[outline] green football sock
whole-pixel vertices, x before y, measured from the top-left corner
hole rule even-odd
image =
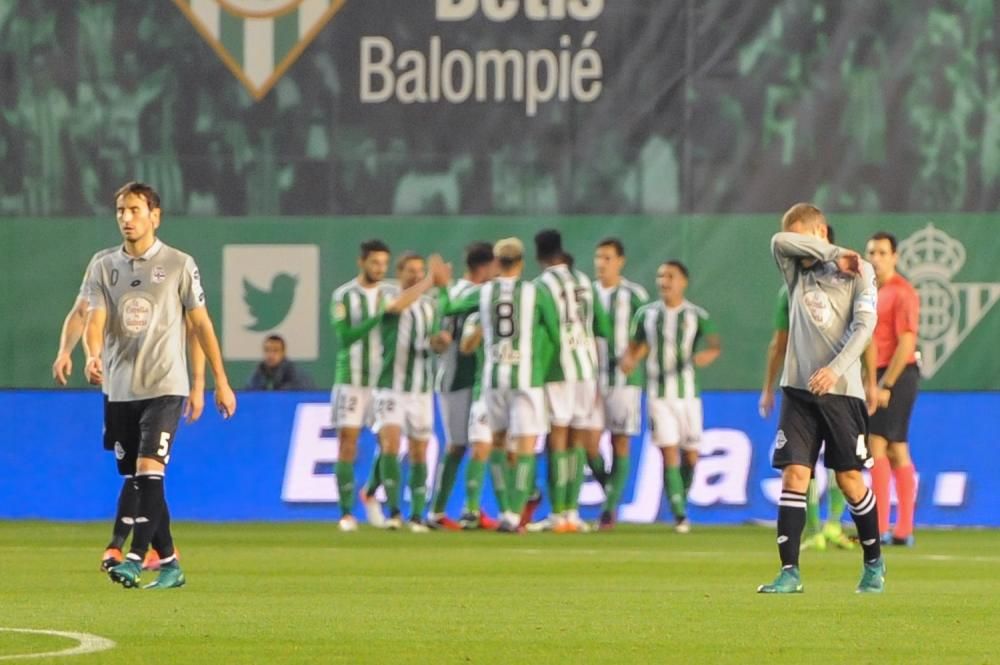
[[[460,450],[453,453],[446,454],[439,468],[439,473],[435,489],[436,494],[433,503],[433,512],[438,513],[444,513],[456,480],[458,471],[465,451]]]
[[[587,463],[592,472],[594,479],[603,486],[608,482],[609,476],[606,469],[603,457],[598,453],[587,458]]]
[[[509,492],[510,496],[510,509],[514,512],[519,514],[523,510],[532,487],[531,479],[532,477],[532,468],[534,464],[534,454],[518,454],[515,469],[513,476],[514,481]]]
[[[821,528],[818,488],[815,480],[810,480],[807,492],[806,523],[805,528],[807,534],[815,534],[820,532]]]
[[[342,516],[347,516],[352,514],[354,502],[354,468],[353,463],[338,461],[335,466],[335,472],[339,496],[339,503]]]
[[[839,525],[842,519],[846,506],[846,498],[836,481],[835,471],[829,470],[828,493],[828,501],[829,501],[827,521]]]
[[[493,488],[499,511],[501,514],[509,510],[508,488],[507,477],[507,466],[506,453],[498,449],[493,449],[490,454],[489,465],[492,480]]]
[[[364,487],[365,493],[370,496],[374,494],[376,490],[382,482],[381,465],[381,454],[377,449],[372,462],[368,478]]]
[[[381,476],[381,482],[385,489],[387,497],[387,504],[391,515],[395,515],[399,512],[401,485],[401,467],[399,459],[396,455],[380,455],[379,472]]]
[[[604,506],[604,511],[614,512],[617,508],[620,502],[627,480],[629,471],[630,459],[628,455],[622,456],[615,456],[612,465],[611,473],[608,481],[605,485],[606,499]]]
[[[585,450],[581,447],[577,447],[569,450],[567,454],[568,466],[568,478],[566,500],[566,507],[569,511],[578,509],[580,492],[583,484],[585,465],[587,462]]]
[[[682,481],[685,497],[687,497],[693,482],[694,474],[694,467],[682,462],[680,469],[680,473]]]
[[[426,462],[414,462],[410,464],[409,479],[409,486],[411,494],[411,519],[417,521],[422,520],[427,501],[427,489],[428,467]]]
[[[668,467],[664,473],[665,479],[665,488],[671,508],[675,518],[680,519],[686,516],[686,503],[684,493],[683,483],[679,467]]]
[[[466,492],[465,507],[465,511],[478,514],[480,510],[482,487],[486,469],[486,462],[470,459],[466,471],[466,479],[465,488]]]
[[[568,478],[568,453],[565,451],[550,452],[549,459],[550,466],[549,477],[549,485],[550,501],[553,513],[563,513],[566,509],[566,501]]]

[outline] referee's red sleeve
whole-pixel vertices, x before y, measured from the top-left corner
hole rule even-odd
[[[919,314],[919,296],[916,290],[911,288],[907,290],[905,297],[898,299],[898,308],[895,314],[895,331],[897,336],[905,332],[911,332],[915,334],[918,332]]]

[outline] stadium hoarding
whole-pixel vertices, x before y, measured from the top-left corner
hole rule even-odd
[[[303,365],[321,386],[332,383],[336,345],[329,321],[329,299],[333,289],[355,276],[358,244],[369,237],[384,238],[394,251],[441,252],[461,273],[463,248],[472,241],[519,235],[530,248],[532,235],[545,226],[562,229],[565,247],[584,271],[591,272],[594,244],[604,236],[620,236],[627,250],[626,276],[654,292],[656,267],[665,259],[682,259],[692,272],[687,298],[708,310],[722,334],[723,356],[700,376],[703,387],[714,390],[759,390],[780,279],[770,254],[769,240],[778,225],[777,216],[686,216],[634,216],[430,217],[250,218],[166,218],[159,232],[164,241],[196,257],[209,308],[218,326],[232,384],[240,388],[253,372],[264,335],[276,331],[287,338],[290,357]],[[830,215],[839,243],[861,250],[872,232],[888,229],[900,238],[900,269],[920,290],[924,390],[1000,390],[1000,354],[991,352],[1000,333],[1000,268],[997,264],[996,219],[991,215]],[[0,247],[5,248],[5,288],[0,290],[0,317],[14,324],[0,327],[0,388],[41,388],[51,386],[50,369],[62,320],[72,303],[86,265],[95,250],[121,242],[110,214],[102,220],[63,220],[11,219],[0,223]],[[83,388],[82,372],[77,372],[70,385]],[[534,261],[528,260],[527,276],[538,273]]]
[[[333,467],[337,454],[336,433],[329,428],[329,407],[325,393],[244,393],[236,418],[226,422],[209,409],[198,423],[180,426],[169,472],[171,516],[178,520],[247,521],[333,520],[339,516]],[[96,391],[0,391],[0,411],[20,415],[8,421],[0,441],[0,519],[100,520],[110,518],[120,484],[111,452],[101,450],[101,397]],[[911,429],[911,445],[919,476],[916,520],[920,525],[1000,527],[1000,487],[991,471],[1000,463],[995,426],[1000,403],[999,393],[923,393],[918,400]],[[774,519],[781,479],[768,463],[777,422],[758,418],[755,394],[707,392],[704,396],[706,433],[691,495],[691,516],[695,524],[731,524]],[[662,470],[659,451],[639,437],[633,443],[631,471],[620,514],[623,521],[645,523],[670,514],[661,500]],[[583,517],[595,520],[604,497],[599,485],[588,478],[580,497]],[[367,476],[375,443],[367,432],[362,438],[356,474],[359,483]],[[463,496],[460,481],[449,503],[449,511],[457,516]],[[433,462],[443,435],[439,425],[430,447]],[[484,509],[495,513],[495,504],[488,486],[484,491]],[[36,499],[59,495],[59,502]],[[355,515],[363,520],[363,510],[357,505]],[[822,488],[826,474],[818,474]]]
[[[172,214],[243,215],[373,214],[646,214],[763,212],[805,197],[842,211],[991,211],[1000,193],[1000,151],[997,147],[998,43],[993,4],[943,3],[937,0],[634,1],[580,0],[176,0],[169,2],[11,2],[0,4],[0,54],[7,77],[0,116],[0,216],[87,215],[105,210],[109,191],[132,176],[157,184]]]

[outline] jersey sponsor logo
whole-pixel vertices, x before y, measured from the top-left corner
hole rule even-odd
[[[195,3],[185,0],[174,0],[175,4],[212,48],[231,72],[244,86],[256,101],[262,100],[322,29],[343,6],[347,0],[205,0]],[[229,30],[221,29],[224,24],[230,26]]]
[[[159,284],[165,281],[167,276],[167,272],[163,266],[155,266],[152,271],[151,277],[153,284]]]
[[[139,335],[148,329],[152,318],[153,308],[153,303],[145,297],[139,296],[131,296],[125,298],[121,306],[121,316],[122,326],[126,333],[133,335]]]
[[[814,324],[819,328],[824,329],[829,326],[833,318],[833,312],[829,296],[823,291],[819,289],[812,289],[804,292],[803,297],[803,302],[810,317]]]
[[[923,229],[912,234],[899,243],[897,269],[908,278],[919,293],[920,301],[920,318],[918,332],[921,356],[921,373],[928,378],[933,377],[977,325],[985,317],[1000,298],[1000,282],[954,282],[953,279],[964,266],[966,259],[966,250],[962,243],[929,222]]]
[[[271,333],[281,335],[286,341],[289,356],[293,359],[315,360],[319,353],[319,248],[315,245],[258,244],[254,245],[227,245],[223,250],[223,346],[226,358],[236,360],[259,360],[264,338]]]

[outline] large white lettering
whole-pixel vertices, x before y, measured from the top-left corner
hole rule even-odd
[[[522,0],[485,0],[436,0],[436,18],[440,21],[463,21],[471,19],[479,12],[490,21],[499,22],[506,22],[516,17],[522,8],[526,18],[533,21],[562,20],[568,17],[578,21],[588,21],[596,19],[604,10],[605,0]]]

